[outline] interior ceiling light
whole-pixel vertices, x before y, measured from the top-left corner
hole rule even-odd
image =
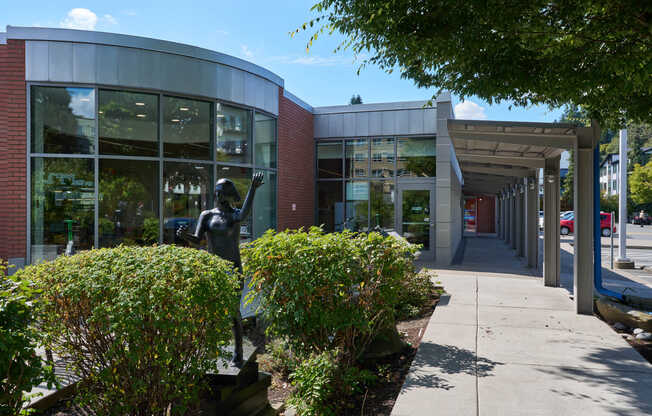
[[[82,102],[88,102],[91,100],[88,98],[83,98],[79,100]]]
[[[178,122],[181,120],[177,119],[173,119],[170,121],[174,122]]]
[[[144,118],[147,116],[144,114],[137,114],[136,116],[140,118]]]
[[[179,110],[182,111],[187,111],[190,109],[186,107],[180,107]]]
[[[143,102],[136,102],[135,104],[138,106],[145,106],[145,103]]]

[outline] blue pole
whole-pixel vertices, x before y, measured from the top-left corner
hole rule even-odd
[[[599,182],[600,178],[599,165],[600,159],[599,148],[597,145],[594,151],[594,181],[593,185],[594,191],[594,287],[599,294],[617,299],[623,301],[625,297],[621,294],[602,287],[602,283],[601,248],[601,226],[600,209],[600,189]]]

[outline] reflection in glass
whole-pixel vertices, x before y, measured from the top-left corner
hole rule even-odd
[[[187,225],[190,232],[194,232],[196,225],[196,221],[200,214],[211,206],[213,192],[212,169],[211,165],[172,162],[166,162],[164,165],[162,186],[164,202],[163,215],[164,219],[163,238],[163,243],[183,245],[183,241],[176,236],[176,230],[182,225]]]
[[[248,164],[252,163],[251,150],[251,111],[232,107],[217,103],[216,106],[216,145],[217,161],[244,163]]]
[[[115,246],[119,244],[132,245],[150,245],[159,241],[158,181],[159,177],[158,162],[148,161],[100,159],[99,168],[99,247]]]
[[[253,209],[253,219],[254,239],[260,236],[269,229],[276,229],[276,172],[264,171],[264,183],[256,192]],[[242,195],[243,199],[246,196]]]
[[[92,249],[94,238],[94,162],[90,159],[36,158],[31,159],[31,253],[32,263],[52,260],[65,252],[69,234],[71,234],[75,250]]]
[[[321,178],[343,178],[343,161],[342,163],[343,151],[343,147],[342,142],[339,141],[335,142],[321,142],[317,144],[317,155],[318,177]]]
[[[35,153],[85,154],[94,153],[95,127],[95,98],[94,89],[88,88],[70,88],[33,86],[31,90],[31,151]]]
[[[211,125],[210,103],[173,97],[163,97],[163,128],[162,135],[164,143],[164,157],[206,160],[211,159],[210,147]]]
[[[377,178],[394,178],[394,156],[395,152],[394,145],[394,138],[375,138],[371,140],[371,176]]]
[[[252,173],[252,168],[217,165],[217,172],[216,181],[223,177],[233,181],[242,200],[233,202],[233,207],[241,208],[251,183]],[[241,227],[241,241],[250,241],[252,236],[251,223],[251,215],[246,220],[240,223]]]
[[[317,182],[318,200],[318,225],[322,225],[325,232],[342,231],[344,227],[344,213],[343,190],[343,182],[339,181],[334,181],[330,182]]]
[[[346,168],[346,177],[368,177],[368,143],[366,139],[353,139],[346,141],[346,158],[345,162]]]
[[[371,184],[370,192],[371,208],[371,228],[379,227],[387,231],[391,231],[395,229],[394,205],[395,204],[394,181],[373,181]]]
[[[422,250],[428,251],[430,247],[430,234],[429,230],[430,218],[430,190],[404,190],[402,193],[402,226],[403,236],[410,243],[423,245]]]
[[[158,95],[117,91],[99,90],[99,148],[100,154],[142,156],[158,156]]]
[[[436,177],[436,146],[434,137],[416,137],[412,138],[399,138],[397,147],[398,155],[398,169],[397,176],[408,177]]]
[[[257,166],[271,168],[276,168],[276,119],[256,112],[254,130],[255,134],[254,138],[255,152],[255,165]]]
[[[368,218],[369,196],[369,182],[364,181],[346,182],[346,212],[345,227],[353,231],[360,231],[364,232],[368,230]]]

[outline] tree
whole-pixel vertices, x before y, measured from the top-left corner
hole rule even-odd
[[[645,165],[636,164],[629,178],[630,195],[634,203],[640,205],[652,203],[652,160]]]
[[[356,95],[355,94],[351,97],[349,105],[361,104],[363,103],[360,94]]]
[[[474,95],[490,103],[510,100],[520,106],[543,104],[558,107],[569,103],[580,106],[604,126],[621,126],[628,120],[636,122],[652,122],[652,79],[649,75],[652,64],[652,11],[648,2],[589,0],[555,2],[540,0],[492,0],[460,2],[449,0],[430,1],[416,0],[318,0],[312,9],[318,16],[295,31],[308,30],[317,23],[317,30],[309,39],[308,48],[322,32],[339,32],[347,38],[338,49],[350,47],[357,55],[366,54],[361,65],[373,64],[388,72],[398,69],[403,77],[413,80],[419,87],[444,89],[463,97]]]

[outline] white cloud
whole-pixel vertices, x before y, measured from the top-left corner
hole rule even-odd
[[[303,57],[300,57],[292,60],[288,63],[303,65],[320,66],[334,66],[339,64],[343,62],[342,58],[337,56],[333,57],[308,56],[307,56]]]
[[[118,23],[116,19],[111,15],[110,14],[106,14],[103,16],[103,20],[112,25],[117,25]]]
[[[98,19],[97,15],[90,10],[85,8],[72,8],[68,13],[65,19],[60,22],[60,27],[71,29],[94,30],[96,26]]]
[[[454,107],[455,117],[459,119],[476,120],[483,120],[487,119],[487,115],[485,113],[485,108],[471,101],[464,101],[459,103]]]
[[[253,52],[249,49],[247,45],[241,45],[241,54],[247,58],[251,58],[254,56]]]

